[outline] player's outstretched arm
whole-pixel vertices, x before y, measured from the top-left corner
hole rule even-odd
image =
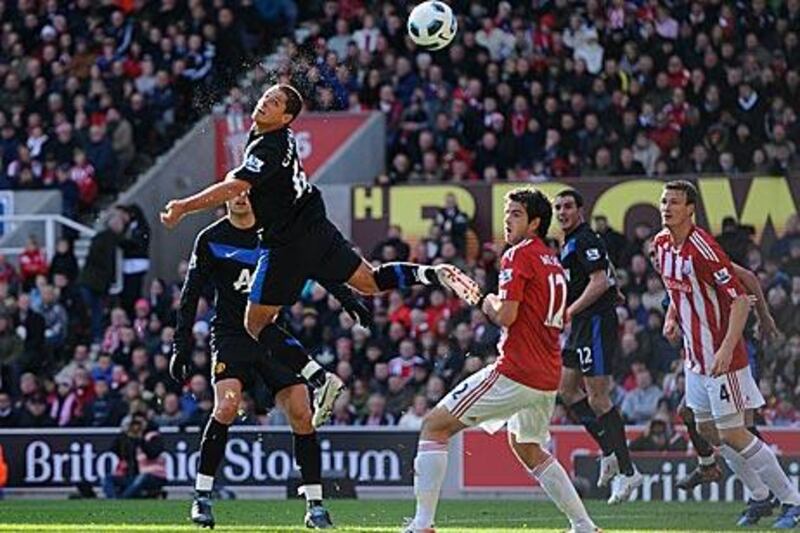
[[[176,226],[184,216],[196,212],[214,208],[249,190],[251,186],[248,182],[238,179],[227,179],[224,181],[216,183],[193,195],[182,199],[173,200],[167,203],[160,216],[162,224],[171,229]]]

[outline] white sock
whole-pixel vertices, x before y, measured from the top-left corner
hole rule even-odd
[[[320,501],[323,499],[322,484],[314,484],[312,485],[304,485],[299,487],[297,491],[299,495],[304,495],[307,502],[314,500]]]
[[[707,456],[702,456],[698,455],[698,461],[699,465],[704,466],[710,466],[714,464],[715,464],[715,459],[713,455]]]
[[[312,376],[320,370],[322,370],[322,368],[317,362],[312,359],[310,359],[308,363],[305,365],[301,371],[301,375],[307,380],[311,379]]]
[[[209,492],[213,490],[214,482],[214,477],[198,473],[196,477],[195,488],[196,491],[204,491]]]
[[[552,456],[534,469],[528,470],[531,476],[538,480],[549,497],[553,502],[568,518],[574,529],[594,529],[594,525],[568,475],[558,461]]]
[[[745,487],[750,491],[752,499],[759,501],[766,499],[769,495],[769,489],[764,483],[757,473],[751,468],[741,455],[728,445],[723,445],[720,449],[721,454],[730,468],[739,478]]]
[[[758,474],[761,479],[779,500],[783,504],[800,505],[800,495],[780,466],[776,457],[770,448],[756,437],[741,451],[741,455],[749,466]]]
[[[448,454],[448,444],[434,441],[419,440],[417,455],[414,462],[414,492],[417,499],[416,512],[413,523],[416,528],[427,528],[432,527],[435,515],[441,488],[447,470]]]

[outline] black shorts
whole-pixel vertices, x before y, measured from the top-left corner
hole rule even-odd
[[[246,390],[258,385],[257,378],[261,378],[264,384],[273,396],[283,389],[296,384],[305,384],[304,379],[279,362],[250,337],[244,333],[241,335],[211,336],[210,342],[212,358],[212,383],[226,379],[238,379]]]
[[[562,354],[564,367],[578,369],[587,377],[612,375],[619,348],[618,321],[615,309],[610,309],[599,313],[573,319],[569,338]]]
[[[326,281],[347,282],[361,263],[362,259],[353,249],[351,245],[331,222],[326,219],[312,225],[301,238],[289,244],[263,249],[259,258],[250,288],[249,300],[254,303],[268,305],[292,305],[297,301],[307,280],[312,279]]]

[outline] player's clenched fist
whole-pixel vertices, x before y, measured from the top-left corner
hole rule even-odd
[[[165,226],[170,229],[174,228],[184,216],[183,205],[179,200],[172,200],[167,203],[164,209],[160,214],[160,219],[162,223]]]

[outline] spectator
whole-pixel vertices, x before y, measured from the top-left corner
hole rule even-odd
[[[652,383],[652,377],[649,370],[645,369],[641,369],[634,374],[636,388],[627,393],[622,404],[622,413],[628,423],[641,424],[648,422],[656,412],[657,405],[662,395],[661,391],[658,386]]]
[[[68,327],[68,319],[67,314],[64,308],[57,300],[57,296],[53,285],[45,285],[42,290],[42,313],[45,323],[45,344],[51,349],[57,349],[61,347],[66,339]]]
[[[153,421],[158,427],[169,426],[182,426],[187,420],[187,416],[181,409],[181,405],[179,397],[175,393],[170,393],[165,396],[161,414],[155,416]]]
[[[24,251],[19,255],[20,275],[23,286],[23,290],[29,290],[33,287],[36,277],[40,275],[47,275],[48,271],[48,267],[45,255],[39,246],[37,238],[32,235],[27,239]]]
[[[124,221],[118,213],[112,213],[106,223],[106,228],[92,238],[85,266],[78,279],[85,304],[90,311],[92,337],[94,342],[99,342],[102,337],[103,313],[103,302],[112,287],[122,275],[117,256],[117,247],[121,241],[124,228]]]
[[[367,405],[367,412],[358,420],[357,424],[363,426],[381,426],[394,425],[395,421],[393,416],[385,411],[386,407],[386,398],[382,394],[377,393],[370,395]]]
[[[23,341],[14,330],[12,322],[8,316],[4,314],[0,314],[0,391],[4,391],[7,393],[14,392],[19,382],[19,378],[21,374],[21,361],[24,347]]]
[[[630,443],[630,450],[636,452],[647,452],[686,451],[688,447],[686,440],[679,434],[670,432],[668,422],[658,418],[654,418],[649,423],[644,433]]]
[[[161,455],[164,449],[163,441],[157,429],[149,423],[145,416],[133,413],[123,420],[120,433],[112,444],[111,451],[119,458],[115,472],[103,478],[103,489],[107,498],[112,499],[118,498],[124,499],[159,496],[166,481],[165,459]]]
[[[125,413],[124,407],[115,393],[111,391],[107,380],[103,379],[94,379],[94,398],[85,407],[82,421],[84,425],[95,427],[113,427],[118,426]]]
[[[31,309],[31,303],[29,294],[23,292],[19,297],[17,303],[17,311],[14,320],[17,335],[24,340],[23,356],[21,362],[22,368],[26,370],[39,369],[43,362],[41,356],[43,352],[45,344],[45,322],[43,316]]]
[[[4,390],[0,390],[0,428],[5,429],[19,427],[18,417],[19,419],[19,414],[13,405],[10,394]]]
[[[414,396],[412,405],[408,409],[400,418],[398,422],[398,427],[408,430],[417,431],[421,428],[424,417],[430,410],[426,399],[424,395],[417,395]]]

